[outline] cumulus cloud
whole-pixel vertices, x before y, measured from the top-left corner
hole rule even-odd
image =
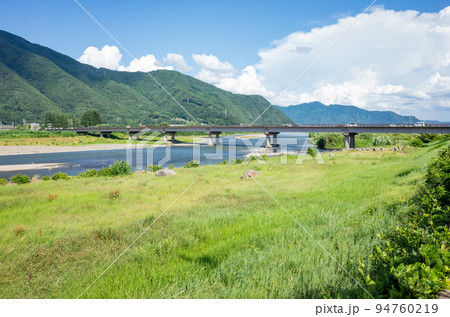
[[[260,60],[255,67],[261,86],[277,95],[285,89],[334,41],[351,25],[353,25],[282,97],[271,99],[272,102],[285,106],[302,102],[318,100],[326,104],[335,103],[350,104],[373,109],[386,109],[406,113],[412,111],[418,114],[422,110],[436,104],[450,109],[448,97],[450,90],[450,6],[437,13],[420,13],[416,11],[398,11],[386,10],[381,7],[362,15],[346,17],[339,20],[335,24],[313,29],[308,32],[296,32],[272,43],[272,47],[259,51]]]
[[[214,55],[198,54],[193,54],[192,57],[194,61],[197,65],[201,67],[200,71],[199,71],[195,77],[199,79],[208,83],[216,85],[220,83],[222,79],[232,77],[236,72],[234,68],[228,61],[222,62]]]
[[[261,95],[267,98],[271,98],[275,95],[264,87],[263,87],[253,66],[246,66],[241,73],[237,78],[230,77],[226,78],[223,78],[217,86],[217,87],[233,92],[241,94],[254,94]]]
[[[188,65],[185,60],[184,57],[180,54],[172,53],[168,53],[164,59],[163,59],[165,63],[172,65],[173,65],[179,70],[185,72],[192,71],[193,67]]]
[[[105,68],[115,70],[119,67],[119,65],[122,55],[117,47],[105,45],[101,50],[93,46],[89,47],[84,51],[82,56],[78,60],[79,62],[91,65],[98,68],[102,67]]]
[[[172,70],[173,70],[173,66],[162,66],[162,64],[156,59],[154,55],[150,54],[147,55],[142,57],[138,59],[135,59],[130,62],[129,66],[125,67],[126,66],[119,66],[118,70],[120,71],[135,72],[147,72],[161,69]]]

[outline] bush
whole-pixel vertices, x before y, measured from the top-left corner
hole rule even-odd
[[[30,179],[29,176],[25,175],[21,175],[19,174],[11,177],[11,181],[12,183],[23,184],[30,183]]]
[[[7,180],[2,178],[0,178],[0,185],[6,185],[7,184]]]
[[[127,161],[117,161],[110,165],[109,167],[112,176],[126,175],[130,174],[130,166]]]
[[[315,157],[317,155],[318,151],[317,149],[310,147],[308,147],[307,154],[313,157]]]
[[[317,140],[317,144],[318,148],[323,149],[327,148],[326,147],[327,142],[325,137],[320,137],[318,141]]]
[[[409,145],[410,145],[414,147],[422,147],[424,144],[422,140],[420,139],[415,139],[411,141],[410,140]]]
[[[436,134],[419,134],[418,137],[423,143],[428,143],[437,139],[438,137],[438,135]]]
[[[390,137],[383,135],[379,136],[376,136],[373,140],[372,145],[375,146],[382,146],[391,145],[392,143],[392,141]]]
[[[184,167],[185,168],[192,168],[199,167],[199,162],[195,161],[191,161],[187,163]]]
[[[88,178],[97,176],[97,170],[93,169],[88,169],[86,172],[82,173],[79,174],[80,177]]]
[[[156,165],[148,165],[147,168],[147,170],[151,172],[155,172],[162,169],[162,166]]]
[[[59,179],[68,180],[70,178],[67,174],[59,172],[55,174],[50,178],[53,180],[61,180]]]
[[[434,298],[439,291],[447,287],[447,282],[450,277],[450,250],[449,246],[450,236],[448,225],[450,221],[450,148],[446,148],[440,152],[436,158],[431,161],[428,167],[424,185],[421,186],[415,196],[402,208],[407,208],[407,213],[403,220],[403,225],[398,227],[390,234],[384,237],[381,245],[375,248],[373,256],[374,261],[372,265],[373,287],[374,294],[380,297],[409,298]]]
[[[130,174],[130,166],[127,161],[116,161],[111,165],[107,168],[103,168],[97,171],[97,176],[115,176],[126,175]]]
[[[42,180],[47,181],[51,179],[50,176],[46,175],[42,177]]]

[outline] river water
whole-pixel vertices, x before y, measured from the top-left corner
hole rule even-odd
[[[242,159],[249,153],[264,147],[266,138],[242,139],[235,135],[220,137],[221,146],[209,147],[203,144],[149,148],[104,150],[54,153],[30,154],[0,156],[0,165],[51,163],[65,163],[63,167],[48,169],[33,169],[17,171],[0,172],[0,178],[9,178],[15,174],[38,175],[52,175],[59,171],[71,175],[76,175],[89,169],[98,169],[109,166],[115,161],[128,160],[131,164],[133,170],[144,169],[148,164],[181,167],[193,160],[199,161],[201,165],[211,165],[234,159]],[[299,152],[310,144],[307,142],[308,134],[302,133],[283,133],[278,135],[278,142],[279,146],[275,151],[282,152]]]

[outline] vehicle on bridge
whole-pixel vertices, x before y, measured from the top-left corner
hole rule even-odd
[[[357,123],[355,122],[349,122],[351,123],[347,123],[346,126],[349,127],[356,127],[357,125]]]
[[[426,125],[426,123],[424,122],[416,122],[414,125],[414,126],[419,127],[425,127]]]

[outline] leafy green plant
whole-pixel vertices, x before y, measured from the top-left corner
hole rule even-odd
[[[450,234],[448,226],[450,222],[450,147],[442,150],[436,158],[431,161],[428,167],[424,185],[420,187],[417,193],[405,207],[407,207],[407,213],[402,226],[398,227],[390,234],[382,238],[381,246],[375,248],[373,256],[374,261],[373,272],[375,283],[375,293],[381,297],[410,298],[434,298],[437,292],[445,288],[450,277]]]
[[[48,175],[44,175],[42,178],[42,180],[47,181],[51,179],[52,178]]]
[[[192,168],[199,167],[199,162],[195,161],[191,161],[187,163],[184,167],[185,168]]]
[[[0,185],[6,185],[7,184],[7,180],[2,178],[0,178]]]
[[[414,147],[421,147],[425,144],[424,143],[421,139],[415,139],[411,141],[410,140],[409,145],[410,145]]]
[[[317,155],[318,151],[317,149],[310,147],[308,147],[307,154],[313,157],[315,157]]]
[[[127,161],[117,161],[110,165],[109,167],[112,176],[125,175],[131,174],[130,173],[130,166]]]
[[[162,169],[162,166],[156,165],[148,165],[147,168],[147,170],[151,172],[155,172]]]
[[[385,135],[380,135],[378,136],[377,136],[373,139],[372,144],[374,146],[382,146],[391,145],[392,143],[392,142],[391,138]]]
[[[130,174],[130,166],[127,161],[116,161],[111,165],[107,168],[103,168],[97,171],[97,176],[117,176],[126,175]]]
[[[12,183],[23,184],[30,183],[30,179],[29,176],[25,175],[17,174],[19,175],[12,176],[10,180]]]
[[[59,172],[55,174],[50,178],[53,180],[68,180],[70,177],[65,173]]]
[[[93,169],[89,169],[83,173],[80,173],[79,176],[84,178],[88,178],[97,176],[97,170]]]

